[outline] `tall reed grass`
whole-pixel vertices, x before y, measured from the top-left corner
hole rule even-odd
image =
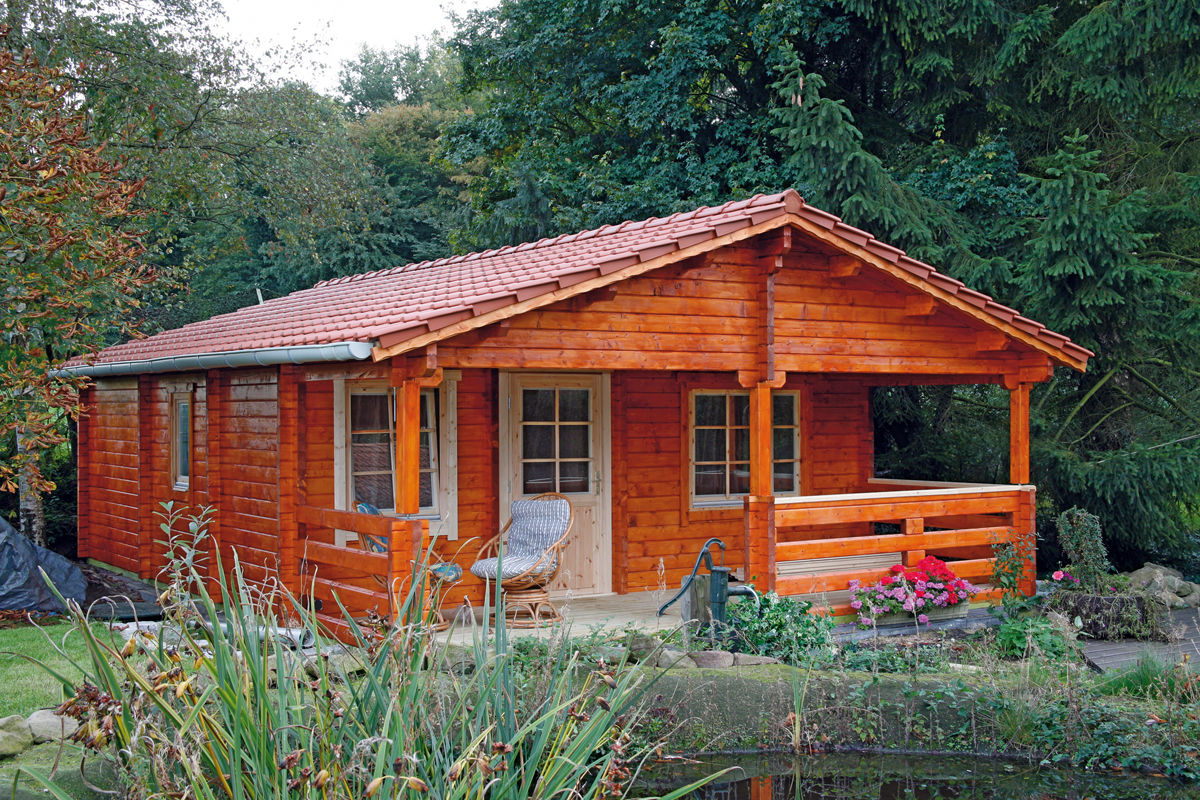
[[[516,687],[513,661],[503,627],[478,632],[471,645],[473,670],[443,671],[448,650],[435,639],[420,566],[399,602],[398,623],[380,619],[367,624],[345,615],[354,639],[347,648],[333,647],[314,610],[280,586],[260,587],[246,581],[238,564],[219,583],[224,605],[219,608],[184,547],[169,589],[163,593],[166,622],[159,635],[139,634],[125,643],[96,631],[78,605],[70,605],[70,619],[86,642],[87,657],[77,664],[84,677],[80,682],[46,667],[72,696],[60,709],[82,723],[75,737],[92,755],[111,761],[125,797],[191,800],[267,800],[275,798],[394,798],[427,796],[452,800],[551,798],[574,800],[622,797],[650,751],[634,752],[630,734],[645,687],[639,672],[580,662],[577,655],[561,647],[546,661],[547,678],[535,695]],[[204,516],[185,519],[179,510],[165,504],[163,528],[177,545],[181,523],[194,546],[203,539]],[[25,771],[59,800],[69,800],[49,776]],[[311,638],[318,654],[306,656],[292,645]],[[667,800],[685,795],[702,782],[671,792]]]

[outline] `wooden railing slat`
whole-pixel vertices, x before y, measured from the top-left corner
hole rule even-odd
[[[812,594],[828,591],[845,591],[851,580],[858,580],[865,584],[873,583],[889,573],[886,569],[871,570],[811,575],[779,576],[776,580],[776,591],[781,595]],[[951,566],[957,576],[975,582],[987,581],[992,576],[994,559],[974,559],[954,562]]]
[[[776,546],[776,557],[778,562],[818,558],[864,555],[900,551],[925,550],[958,546],[982,545],[1010,540],[1015,530],[1011,525],[995,527],[933,531],[911,536],[900,534],[877,536],[866,536],[786,542],[779,542]]]

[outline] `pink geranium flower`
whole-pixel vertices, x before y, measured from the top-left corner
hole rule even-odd
[[[1064,576],[1064,572],[1061,570],[1057,570],[1052,574],[1052,578],[1056,581],[1061,581]]]

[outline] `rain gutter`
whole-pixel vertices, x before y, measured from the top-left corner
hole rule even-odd
[[[212,369],[363,360],[370,359],[373,345],[368,342],[350,341],[330,344],[260,348],[213,353],[172,356],[139,360],[69,366],[55,371],[56,375],[84,376],[94,378],[150,373],[181,372]]]

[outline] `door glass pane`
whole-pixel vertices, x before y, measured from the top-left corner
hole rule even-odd
[[[714,465],[696,465],[695,470],[695,495],[717,495],[724,496],[726,492],[726,467],[722,464]]]
[[[424,428],[430,428],[430,405],[435,395],[433,391],[422,391],[420,395],[419,427]]]
[[[724,395],[698,394],[695,397],[695,425],[700,426],[723,426],[727,424],[725,404],[725,399]]]
[[[386,430],[390,428],[389,409],[390,395],[378,394],[351,394],[350,422],[351,430]]]
[[[554,425],[523,425],[522,430],[523,442],[522,446],[523,458],[530,459],[549,459],[554,457]]]
[[[522,394],[522,421],[535,421],[550,422],[554,421],[554,389],[523,389]]]
[[[749,426],[749,397],[746,395],[731,395],[730,399],[732,407],[732,418],[730,424],[736,426]]]
[[[750,456],[750,434],[749,429],[731,429],[733,458],[736,460],[749,460]]]
[[[795,428],[775,428],[773,432],[773,458],[778,459],[795,459]]]
[[[726,457],[726,429],[697,429],[695,433],[695,445],[696,451],[694,460],[698,462],[724,461]]]
[[[559,389],[559,421],[590,421],[590,391],[586,389]]]
[[[589,491],[588,471],[590,462],[584,461],[568,461],[559,463],[559,491],[563,493],[580,493]]]
[[[777,394],[772,396],[773,412],[773,425],[786,425],[791,426],[795,425],[795,396]]]
[[[428,472],[419,474],[419,505],[423,508],[429,508],[434,505],[433,498],[433,476],[432,472]]]
[[[795,489],[795,462],[782,462],[774,464],[774,473],[773,488],[776,493],[794,493]]]
[[[527,462],[522,465],[523,469],[523,478],[522,491],[526,494],[538,494],[555,490],[554,471],[554,462]]]
[[[393,477],[389,474],[382,475],[365,475],[355,476],[353,481],[354,497],[355,503],[367,502],[381,509],[393,508]]]
[[[561,425],[559,429],[559,448],[558,457],[567,459],[590,458],[590,425]]]
[[[750,486],[750,472],[749,463],[736,463],[732,465],[730,489],[730,494],[745,494],[749,492]]]
[[[373,434],[353,434],[351,438],[351,470],[355,472],[391,470],[391,441],[388,433],[375,433]]]

